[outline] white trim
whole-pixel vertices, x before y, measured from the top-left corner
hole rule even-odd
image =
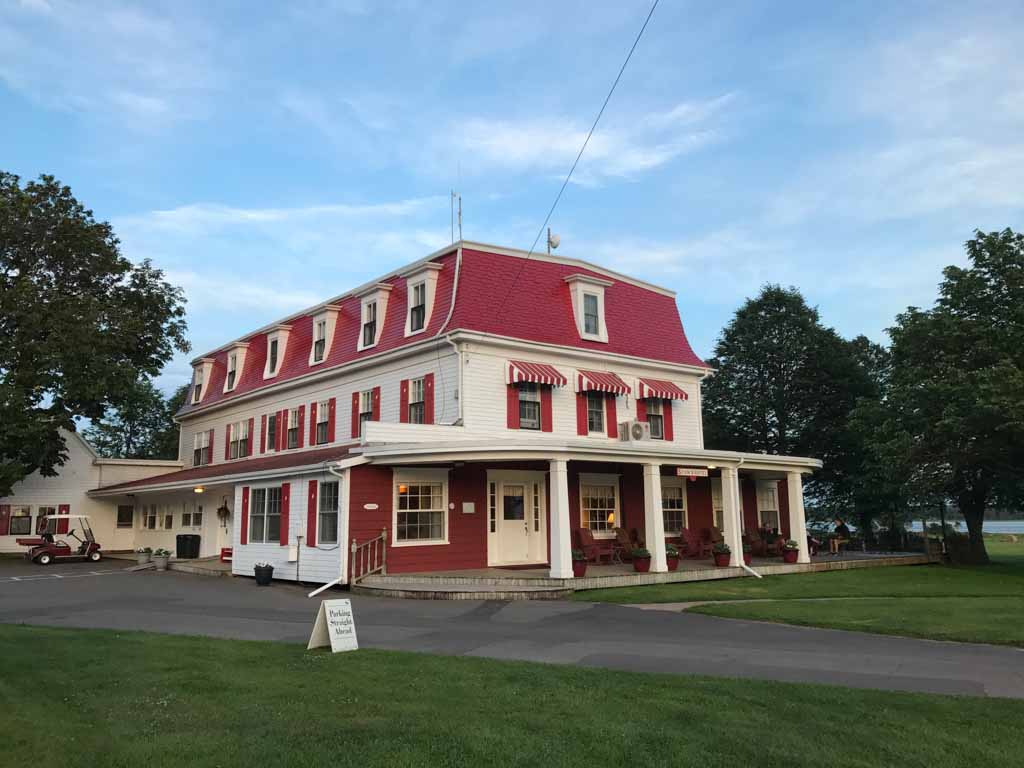
[[[312,325],[312,331],[308,363],[310,367],[322,365],[328,358],[332,347],[337,321],[341,308],[333,305],[327,305],[319,312],[311,317]],[[317,338],[316,333],[319,322],[324,322],[325,327],[324,336],[324,350],[322,358],[318,360],[314,359]]]
[[[249,344],[242,342],[238,342],[229,347],[226,353],[225,376],[224,380],[223,393],[231,392],[235,390],[244,372],[245,361]],[[231,369],[231,357],[235,355],[235,378],[230,387],[228,386]]]
[[[215,361],[213,358],[207,357],[193,361],[193,375],[189,401],[192,404],[200,404],[209,391],[209,384],[212,372],[212,368]],[[196,386],[199,386],[199,396],[196,398]]]
[[[661,476],[662,496],[662,515],[664,520],[664,514],[666,510],[664,490],[667,488],[678,488],[682,490],[683,516],[683,527],[689,528],[689,518],[688,484],[686,477],[665,476]],[[680,534],[680,530],[670,530],[666,527],[664,531],[666,537],[670,535],[675,536]]]
[[[591,530],[595,539],[612,539],[616,537],[614,528],[623,527],[621,488],[621,475],[611,473],[585,473],[581,472],[578,476],[578,482],[579,502],[577,512],[579,517],[577,521],[581,527],[589,527],[584,525],[583,487],[587,485],[592,486],[612,486],[614,490],[614,524],[611,530],[605,531]]]
[[[263,375],[263,380],[275,378],[280,371],[284,360],[291,329],[291,325],[279,324],[270,329],[266,336],[266,348],[265,365]],[[277,350],[275,366],[272,370],[270,366],[271,360],[270,349],[273,341],[277,341]]]
[[[546,475],[545,471],[488,469],[486,475],[485,500],[485,528],[487,532],[487,558],[488,566],[542,563],[547,559],[547,522],[550,506],[547,498],[546,483]],[[504,560],[500,558],[501,545],[503,500],[506,487],[518,485],[524,487],[524,514],[527,527],[527,544],[530,555],[524,560]],[[533,488],[538,485],[540,510],[539,531],[533,531]],[[490,532],[490,487],[492,483],[496,485],[495,514],[495,532]]]
[[[397,469],[393,472],[392,487],[392,512],[391,547],[437,546],[450,544],[449,476],[449,469],[439,469],[408,468],[410,469]],[[444,539],[399,541],[397,535],[399,506],[398,501],[398,488],[400,484],[437,484],[441,484],[442,500],[442,509],[444,516]]]
[[[380,340],[387,314],[390,293],[393,289],[392,285],[385,283],[378,283],[360,296],[359,332],[357,338],[357,351],[364,351],[376,347]],[[367,308],[371,305],[375,305],[375,330],[373,342],[369,344],[364,344],[364,327],[367,321]]]
[[[433,313],[436,293],[436,286],[439,273],[443,268],[442,264],[428,263],[403,274],[406,280],[406,316],[404,334],[406,338],[412,336],[427,333]],[[414,288],[422,284],[424,288],[424,318],[422,328],[413,331],[411,327],[413,303],[412,298]]]
[[[564,278],[565,282],[569,285],[571,300],[577,332],[581,339],[603,343],[609,343],[605,307],[605,288],[612,285],[611,281],[597,279],[585,275],[575,274]],[[596,300],[598,328],[596,333],[586,331],[586,299],[589,295]]]

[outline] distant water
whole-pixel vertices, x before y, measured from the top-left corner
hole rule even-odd
[[[1013,521],[992,521],[986,520],[983,524],[983,532],[988,533],[1013,534],[1024,535],[1024,521],[1019,520]],[[946,521],[960,531],[966,532],[966,524],[962,521]],[[916,531],[921,531],[921,521],[915,521],[909,525],[909,530]],[[938,521],[930,521],[930,523],[938,524]]]

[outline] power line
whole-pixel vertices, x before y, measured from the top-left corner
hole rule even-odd
[[[641,39],[660,0],[655,0],[628,53],[575,159],[552,204],[518,272],[510,284],[505,296],[495,316],[499,320],[511,293],[526,266],[526,262],[531,258],[539,241],[547,226],[602,116],[631,58]]]

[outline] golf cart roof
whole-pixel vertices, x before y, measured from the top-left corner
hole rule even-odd
[[[88,515],[70,514],[52,514],[44,516],[48,519],[80,519],[88,521],[89,517]]]

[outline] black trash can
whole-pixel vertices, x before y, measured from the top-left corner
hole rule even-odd
[[[200,545],[200,536],[193,534],[179,534],[176,538],[176,557],[179,559],[194,559],[199,557]]]

